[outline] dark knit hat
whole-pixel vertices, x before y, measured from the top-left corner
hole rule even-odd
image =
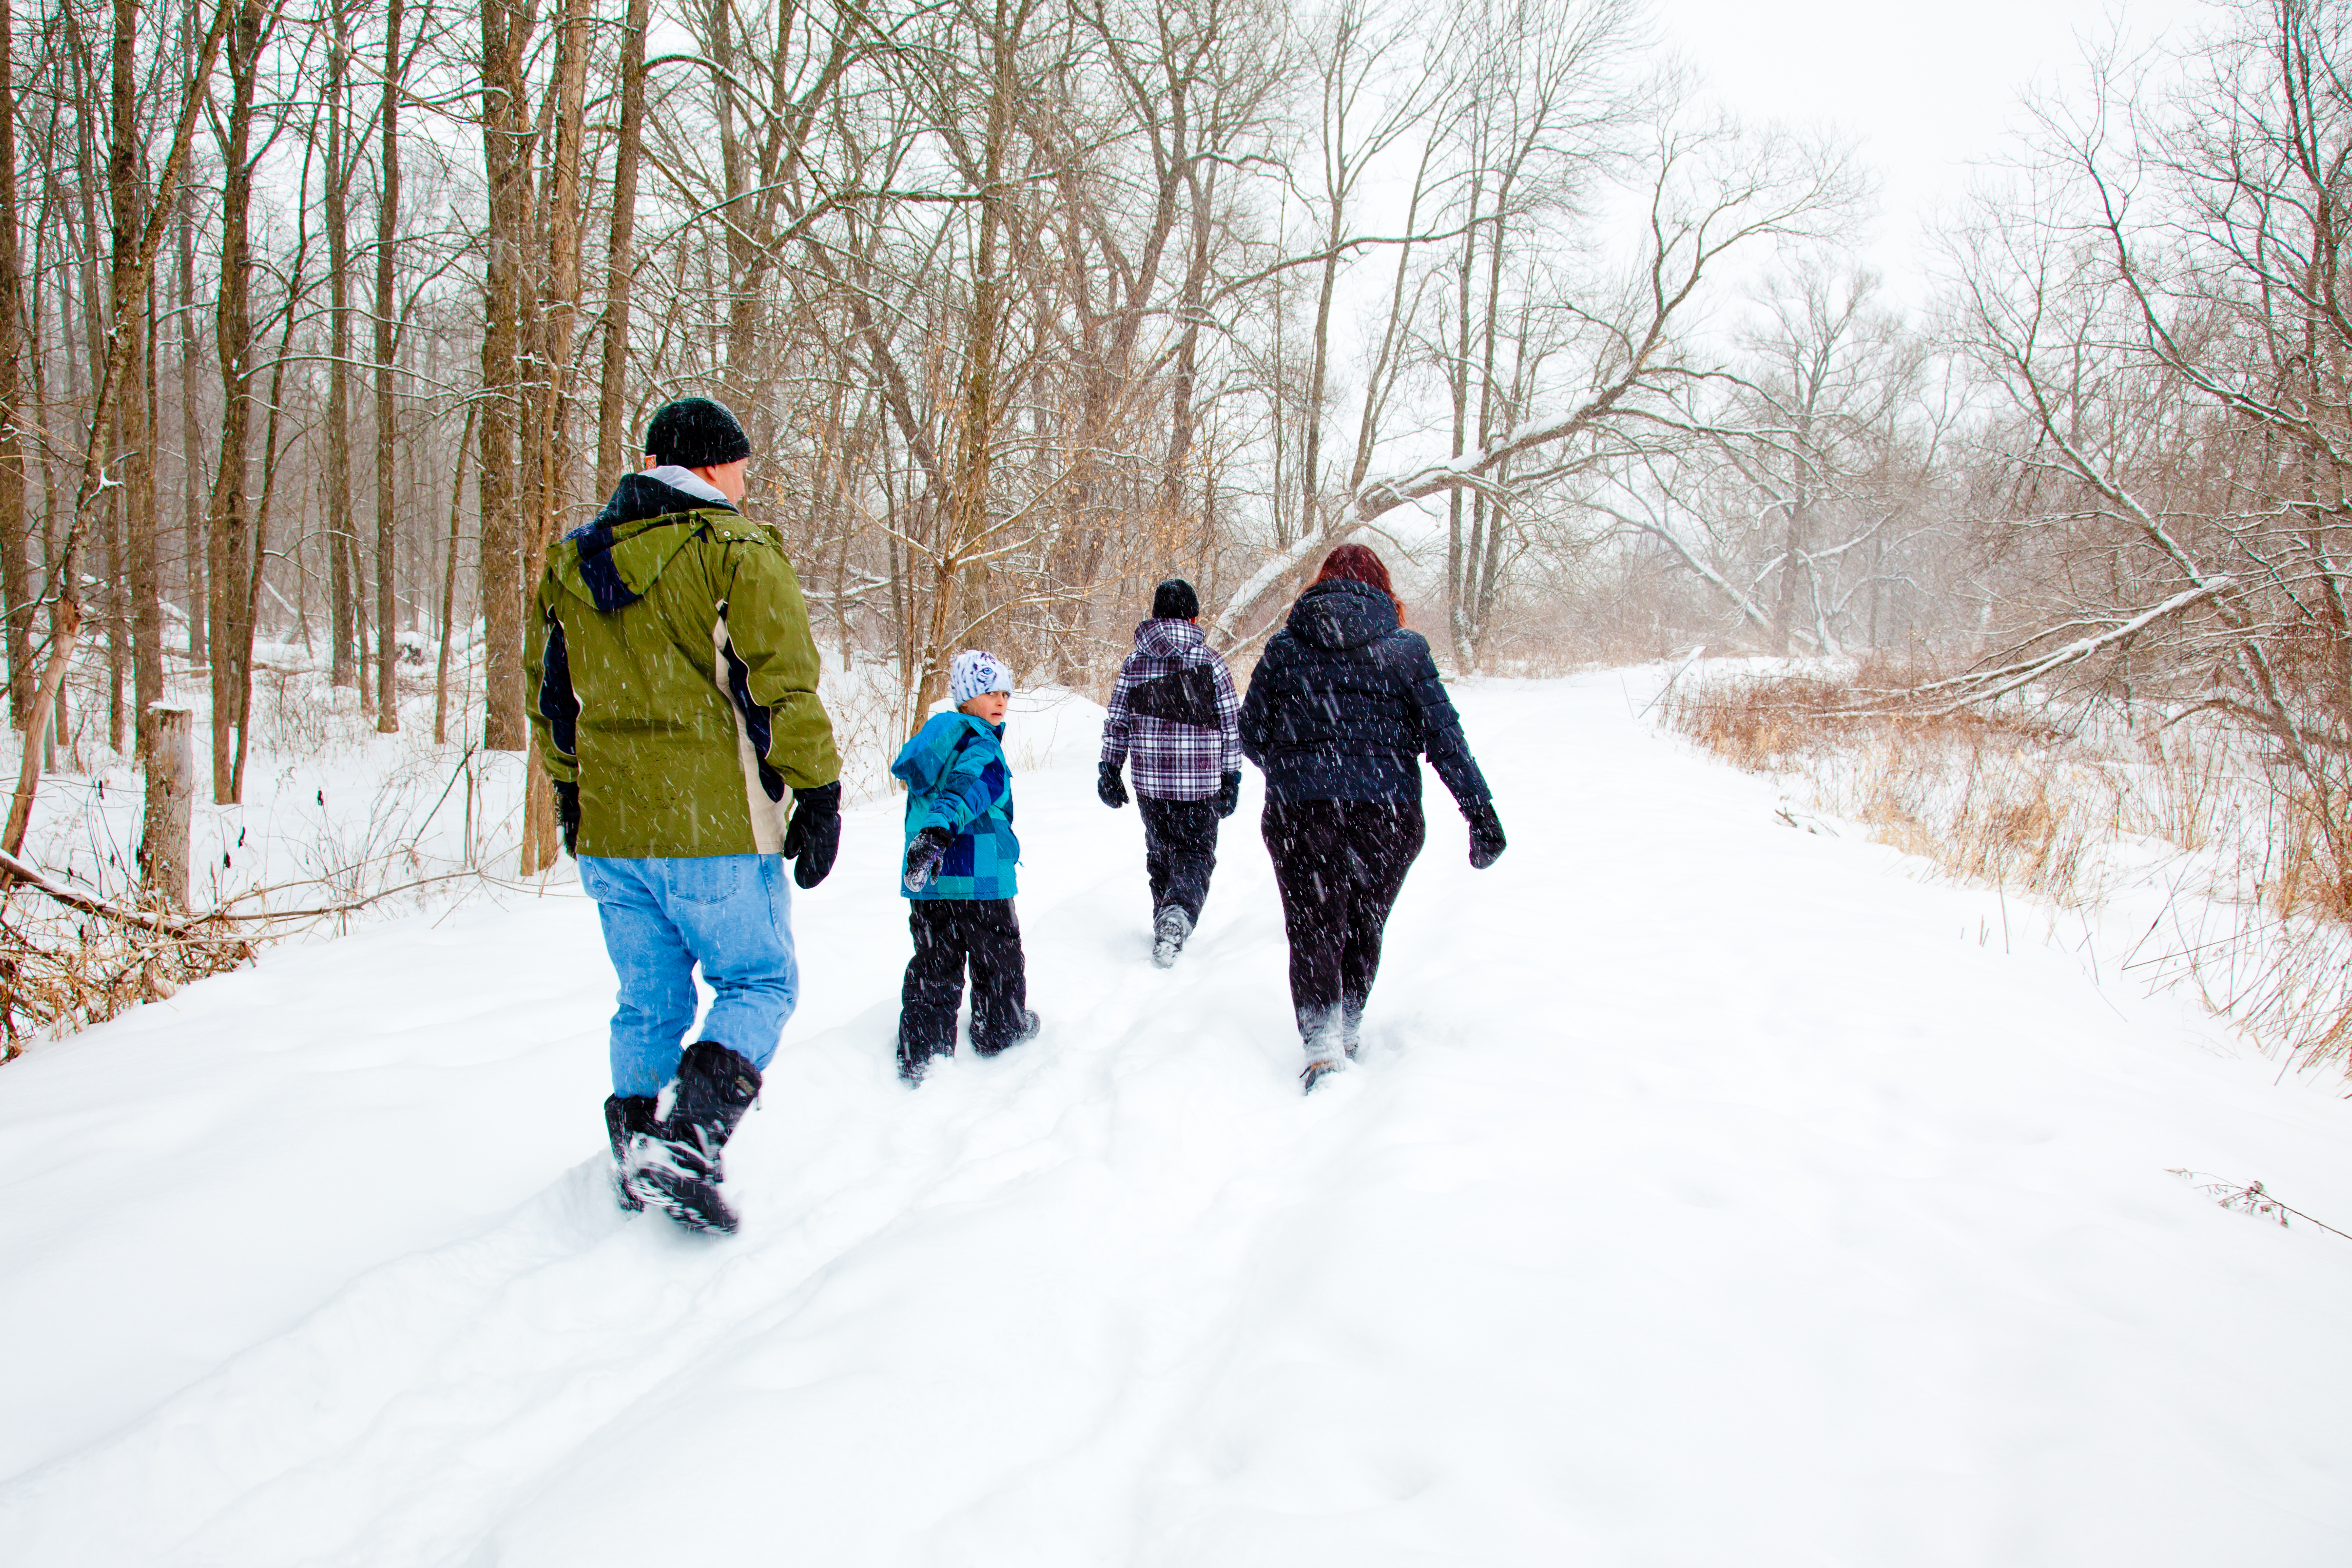
[[[695,468],[724,465],[751,456],[751,447],[741,426],[730,408],[711,398],[694,396],[669,401],[655,413],[646,430],[645,449],[657,463]]]
[[[1155,592],[1151,614],[1153,618],[1196,618],[1200,612],[1198,596],[1192,586],[1181,578],[1171,578],[1160,583]]]

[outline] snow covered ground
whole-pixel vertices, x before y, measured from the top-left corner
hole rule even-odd
[[[44,1564],[1014,1564],[2337,1565],[2352,1560],[2352,1241],[2222,1211],[2166,1171],[2182,1165],[2251,1181],[2352,1230],[2352,1111],[2338,1082],[2286,1081],[2214,1024],[2001,925],[1996,902],[1860,839],[1790,830],[1770,784],[1704,761],[1640,721],[1615,675],[1465,688],[1461,703],[1512,840],[1493,871],[1468,869],[1462,823],[1433,784],[1431,843],[1397,910],[1360,1068],[1303,1100],[1253,774],[1198,938],[1175,971],[1150,968],[1137,817],[1093,799],[1090,734],[1061,737],[1017,783],[1035,1042],[993,1063],[960,1058],[910,1096],[889,1065],[904,932],[892,803],[852,813],[839,869],[796,910],[807,994],[730,1161],[745,1231],[711,1242],[609,1206],[598,1122],[612,984],[591,909],[569,884],[294,947],[0,1069],[0,1559]]]

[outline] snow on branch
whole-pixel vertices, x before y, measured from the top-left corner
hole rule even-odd
[[[1989,702],[2135,637],[2150,626],[2230,591],[2235,586],[2235,579],[2223,574],[2210,578],[2125,621],[2115,624],[2096,635],[2079,638],[2044,656],[1996,669],[1979,671],[1920,686],[1905,695],[1914,698],[1939,690],[1958,691],[1957,699],[1930,716],[1948,716],[1968,707]]]
[[[1630,377],[1568,415],[1549,419],[1526,422],[1500,432],[1482,447],[1457,458],[1425,465],[1402,475],[1369,481],[1353,500],[1358,520],[1368,522],[1400,506],[1457,488],[1492,488],[1487,474],[1528,449],[1570,437],[1601,416],[1630,389]]]
[[[470,868],[429,876],[369,894],[328,903],[295,909],[237,911],[234,906],[260,894],[313,883],[284,884],[278,888],[255,889],[208,910],[183,914],[169,914],[130,907],[60,886],[36,865],[0,848],[0,885],[22,884],[72,910],[167,939],[219,942],[236,940],[215,935],[208,928],[251,922],[268,923],[354,912],[390,897],[434,884],[458,879],[488,880],[479,870]]]
[[[1250,637],[1236,630],[1236,623],[1260,600],[1266,596],[1323,548],[1339,542],[1349,530],[1344,527],[1328,533],[1309,532],[1273,554],[1257,570],[1228,596],[1223,608],[1211,618],[1222,648],[1230,649],[1248,641]]]

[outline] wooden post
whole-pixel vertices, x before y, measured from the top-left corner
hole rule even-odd
[[[156,702],[149,706],[151,746],[146,765],[146,795],[142,842],[144,878],[148,888],[175,910],[189,907],[192,803],[196,787],[193,710]]]

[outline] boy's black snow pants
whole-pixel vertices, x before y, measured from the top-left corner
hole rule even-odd
[[[1219,822],[1215,800],[1188,801],[1150,797],[1138,794],[1137,804],[1144,828],[1148,875],[1153,912],[1171,905],[1181,907],[1197,925],[1214,865]]]
[[[1025,1003],[1025,963],[1013,900],[916,900],[908,907],[914,953],[904,976],[898,1049],[901,1073],[918,1077],[931,1057],[952,1055],[965,970],[970,967],[972,986],[971,1042],[978,1052],[990,1056],[1013,1042],[1022,1024]]]
[[[1329,1059],[1351,1049],[1381,957],[1385,921],[1426,836],[1419,802],[1270,800],[1265,806],[1261,826],[1282,896],[1289,949],[1289,980],[1298,1025],[1310,1059]]]

